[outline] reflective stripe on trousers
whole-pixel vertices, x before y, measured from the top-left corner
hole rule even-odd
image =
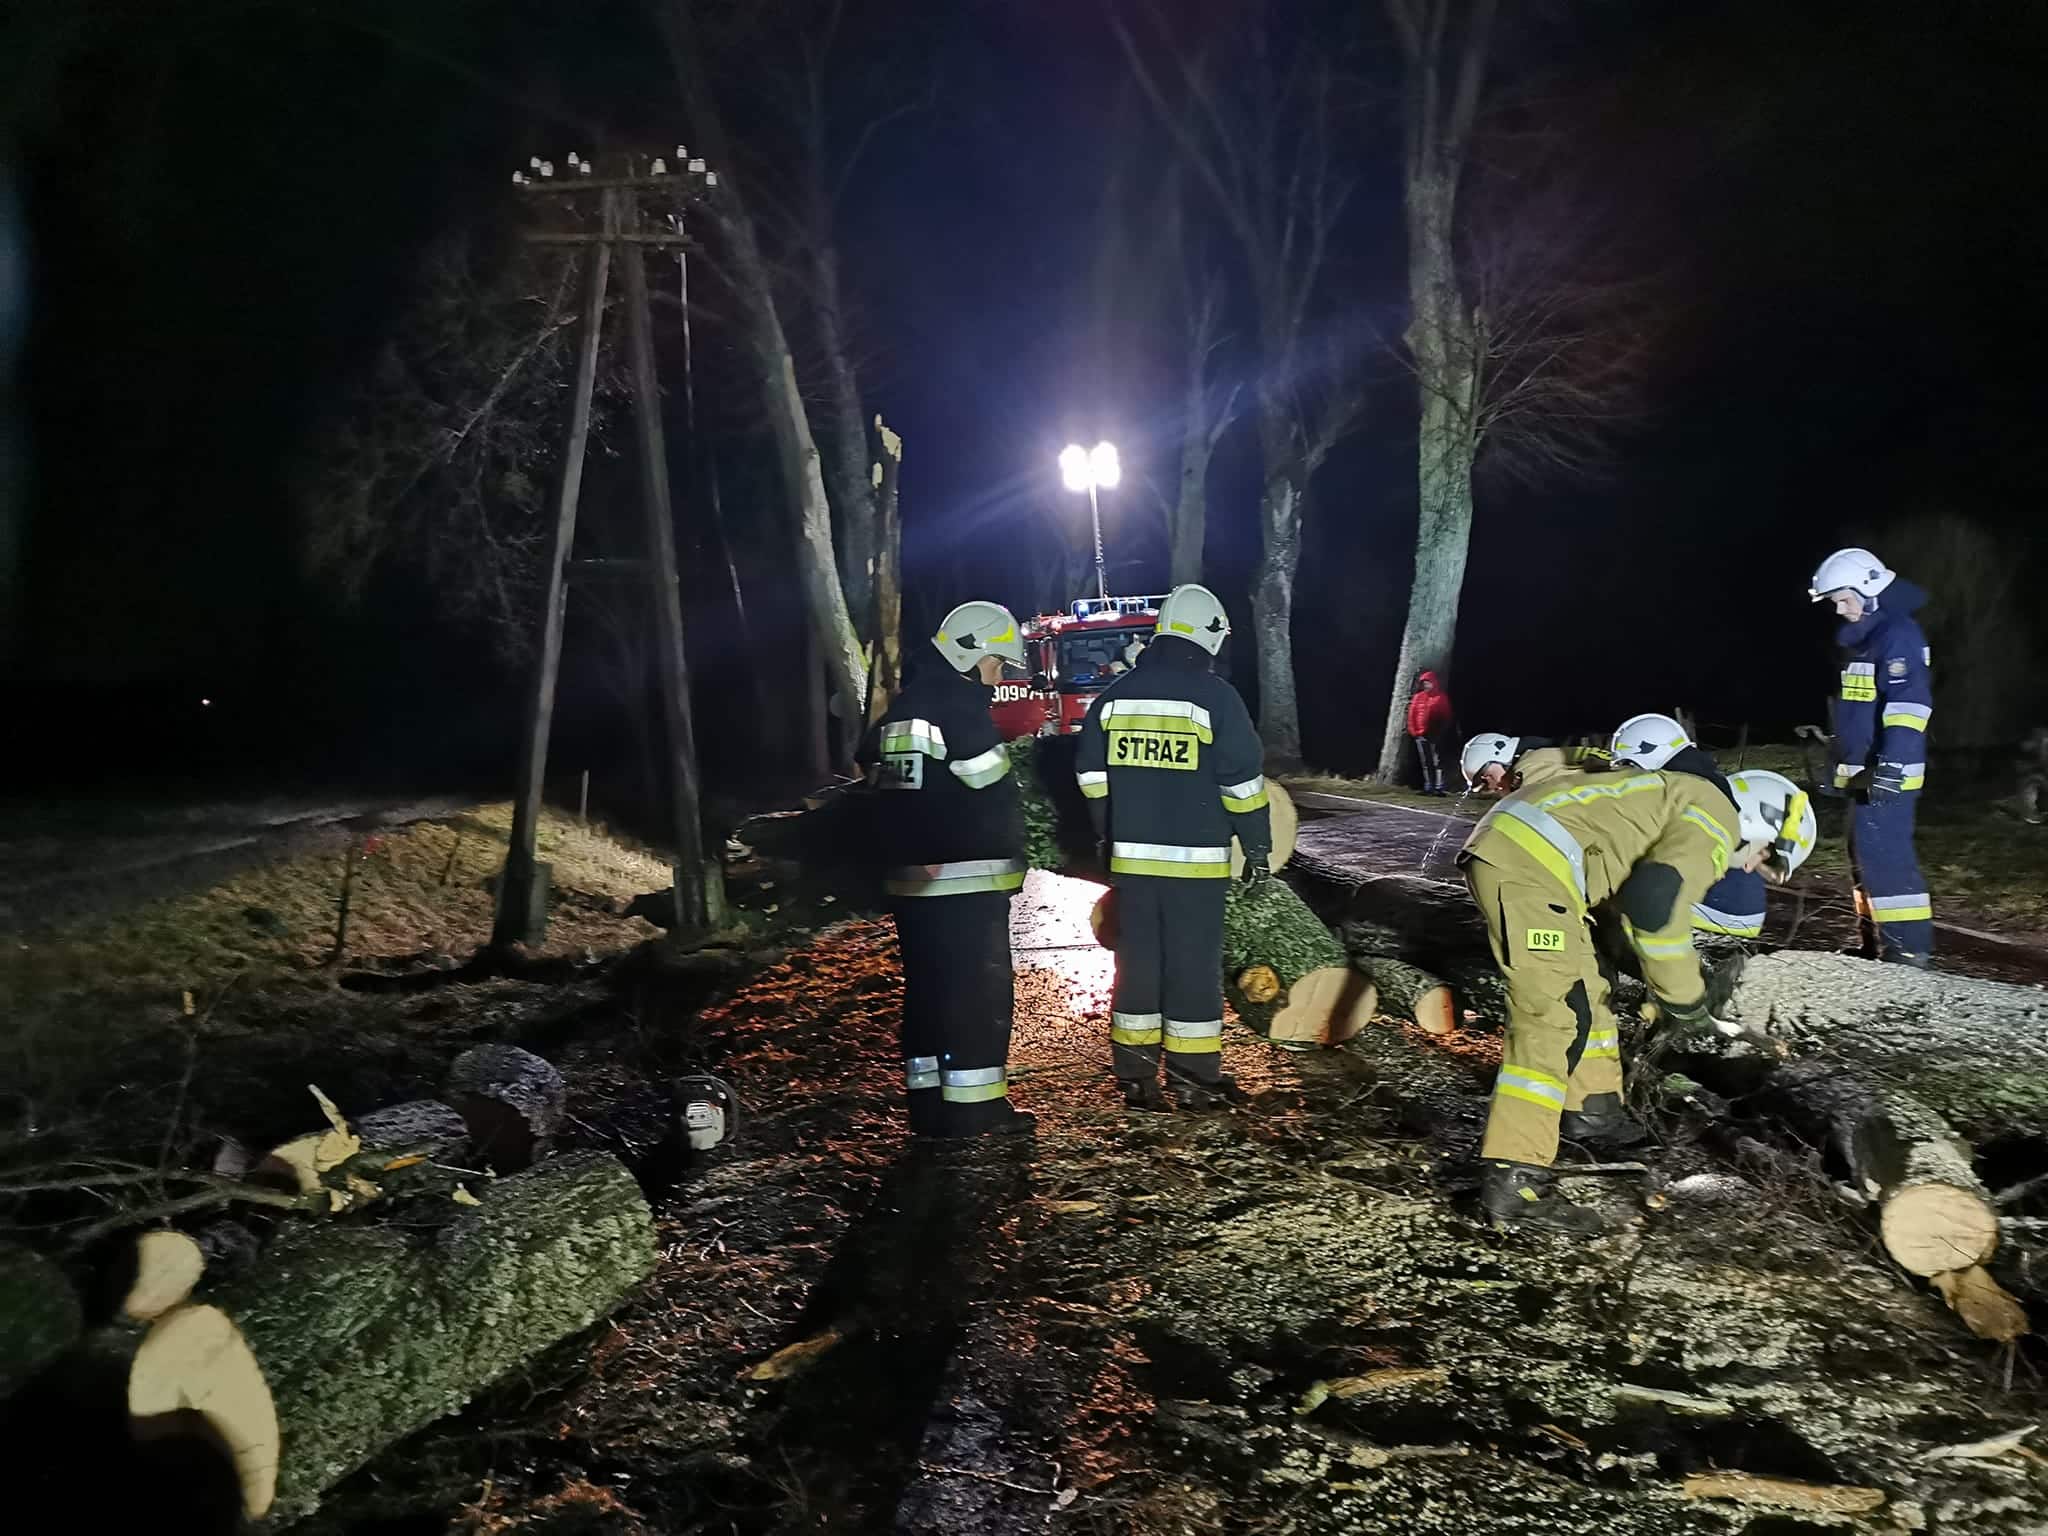
[[[1023,886],[1027,864],[1021,859],[974,860],[890,868],[885,879],[885,887],[890,895],[912,897],[943,896],[987,891],[1006,892],[1018,890]]]
[[[1007,1072],[1004,1066],[980,1068],[943,1070],[940,1075],[941,1094],[944,1101],[951,1103],[977,1103],[1008,1096]]]
[[[905,1066],[905,1085],[908,1090],[936,1089],[941,1086],[939,1060],[936,1056],[906,1057]]]

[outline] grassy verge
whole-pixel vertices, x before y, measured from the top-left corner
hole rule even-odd
[[[487,805],[445,822],[419,822],[359,840],[340,830],[310,850],[243,871],[209,889],[145,904],[124,913],[10,939],[0,960],[0,991],[9,1001],[0,1033],[0,1140],[64,1110],[87,1111],[97,1095],[118,1097],[133,1085],[176,1078],[180,1057],[203,1050],[209,1067],[252,1046],[265,1055],[285,1056],[302,1040],[308,1060],[338,1045],[375,1052],[381,1031],[405,1011],[334,987],[338,904],[346,867],[355,862],[343,967],[372,969],[444,964],[470,955],[489,939],[494,907],[492,883],[505,857],[511,807]],[[660,931],[624,913],[632,896],[669,885],[667,863],[568,818],[546,815],[539,830],[539,857],[552,863],[554,901],[543,958],[615,954]]]

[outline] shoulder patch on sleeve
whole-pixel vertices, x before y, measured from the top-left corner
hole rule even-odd
[[[1893,678],[1903,678],[1909,673],[1909,664],[1905,658],[1891,658],[1887,664],[1887,674]]]

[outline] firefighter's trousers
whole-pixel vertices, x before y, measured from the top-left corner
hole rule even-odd
[[[1425,791],[1445,788],[1440,741],[1433,735],[1412,736],[1418,757],[1422,781],[1421,786]]]
[[[1112,1007],[1112,1067],[1119,1079],[1149,1079],[1159,1075],[1163,1053],[1167,1072],[1203,1083],[1216,1083],[1221,1075],[1222,994],[1221,963],[1227,879],[1116,875],[1115,880],[1118,929]]]
[[[1580,1108],[1589,1096],[1620,1092],[1623,1086],[1618,1032],[1591,931],[1575,896],[1533,861],[1507,851],[1498,863],[1469,857],[1463,864],[1468,886],[1486,924],[1493,955],[1507,985],[1509,1020],[1502,1060],[1490,1107],[1480,1156],[1538,1166],[1555,1162],[1561,1112]]]
[[[1913,846],[1919,791],[1910,791],[1878,802],[1855,804],[1851,814],[1850,849],[1856,878],[1858,910],[1874,927],[1878,958],[1925,957],[1934,952],[1930,897]]]
[[[912,1131],[921,1134],[970,1135],[1009,1115],[1007,1065],[1014,999],[1009,927],[1010,893],[986,891],[952,895],[898,898],[893,905],[905,979],[901,1039]]]

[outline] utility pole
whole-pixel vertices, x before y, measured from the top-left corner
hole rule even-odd
[[[566,226],[527,231],[528,242],[584,249],[585,271],[578,364],[555,501],[539,658],[526,714],[511,838],[492,934],[494,947],[536,941],[545,932],[548,870],[537,858],[537,838],[582,475],[587,450],[608,275],[614,252],[619,253],[624,280],[646,549],[640,568],[652,583],[670,764],[675,920],[679,929],[709,924],[724,919],[722,871],[705,856],[670,497],[642,247],[681,247],[683,234],[643,230],[638,217],[642,193],[679,206],[715,184],[717,175],[676,147],[677,175],[658,156],[638,167],[630,156],[600,176],[591,162],[571,153],[568,175],[556,178],[552,162],[531,162],[539,177],[515,172],[514,184],[531,195],[553,198]]]

